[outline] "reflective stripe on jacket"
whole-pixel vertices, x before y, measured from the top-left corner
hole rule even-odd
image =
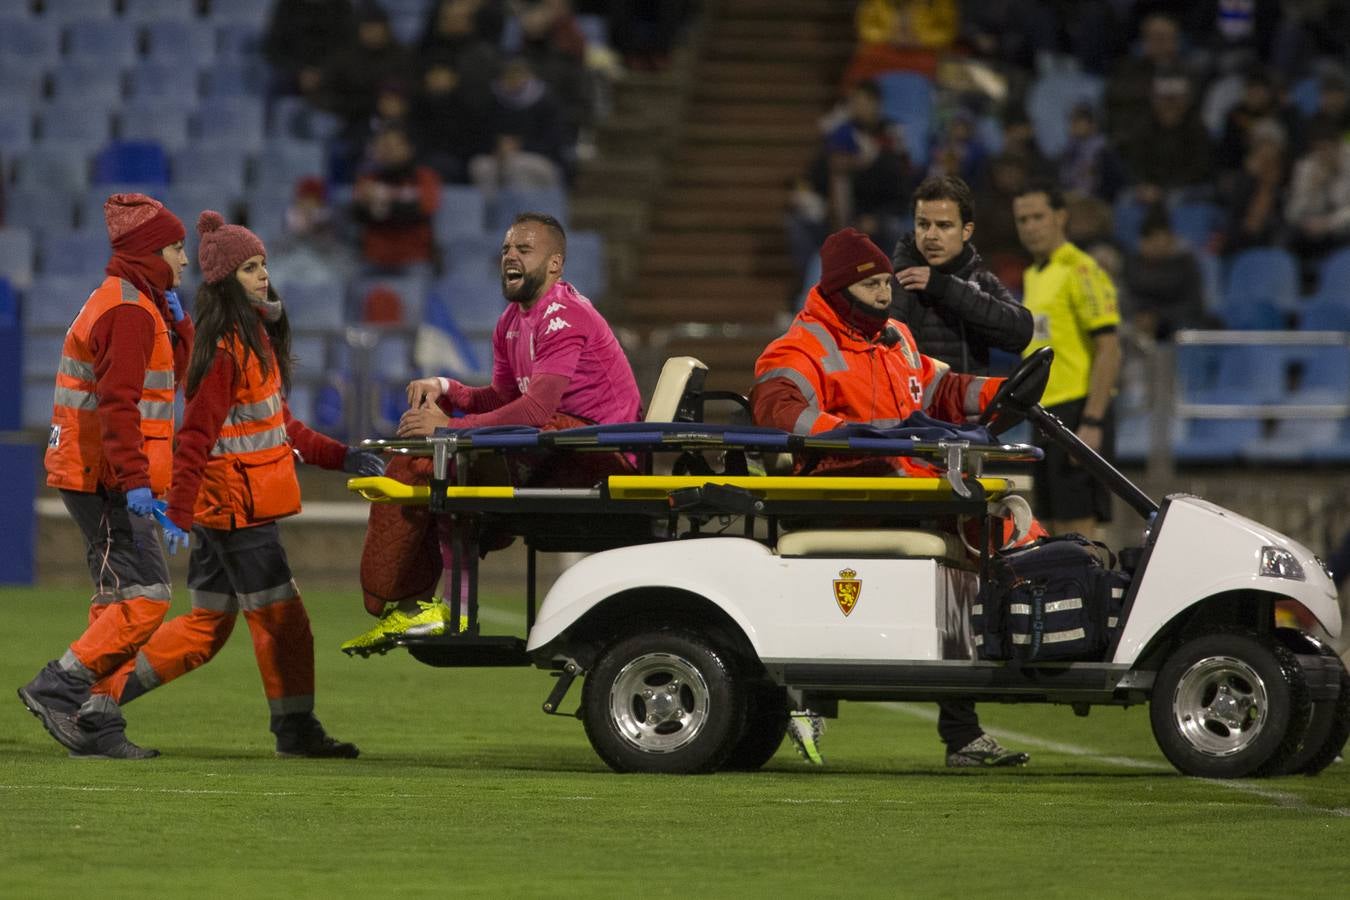
[[[216,354],[228,354],[234,361],[247,360],[240,366],[235,394],[211,452],[194,508],[194,521],[206,527],[225,530],[259,524],[299,512],[300,494],[292,451],[285,427],[285,412],[279,368],[274,359],[266,377],[256,356],[245,353],[245,345],[234,335],[218,343]]]
[[[751,398],[755,424],[774,426],[802,434],[820,433],[846,423],[870,423],[882,428],[897,425],[917,410],[946,421],[962,422],[979,414],[1005,379],[953,373],[947,364],[920,354],[906,325],[891,319],[875,342],[844,324],[815,287],[786,334],[771,343],[756,361],[756,384]],[[761,390],[769,382],[788,382],[805,401],[785,405],[781,393]],[[902,458],[899,467],[912,473],[930,474],[932,470]],[[773,394],[778,398],[771,404],[765,401]]]
[[[115,488],[118,484],[105,455],[103,430],[99,417],[94,353],[90,343],[96,321],[121,303],[133,303],[145,309],[153,319],[155,332],[138,407],[142,451],[147,459],[151,490],[158,495],[168,488],[171,470],[171,446],[174,429],[174,358],[167,325],[152,301],[125,280],[109,276],[90,296],[66,333],[56,376],[52,423],[45,459],[48,486],[83,492],[94,492],[100,484]]]

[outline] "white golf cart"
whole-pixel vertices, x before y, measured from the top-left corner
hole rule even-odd
[[[1072,659],[982,659],[972,621],[982,580],[998,557],[989,551],[994,513],[1016,512],[1009,479],[980,476],[985,463],[1029,462],[1040,453],[1033,447],[918,432],[807,437],[765,429],[707,426],[692,420],[546,433],[449,432],[418,442],[366,442],[396,452],[432,453],[436,471],[430,489],[410,489],[386,479],[354,479],[349,485],[371,500],[426,503],[458,524],[446,583],[468,588],[446,594],[453,613],[471,617],[467,632],[403,642],[412,655],[432,665],[536,665],[558,676],[543,709],[555,715],[574,680],[584,677],[578,715],[597,754],[617,771],[688,773],[760,767],[783,740],[790,705],[833,715],[839,700],[934,700],[966,696],[981,702],[1062,702],[1084,716],[1092,705],[1149,704],[1153,730],[1163,754],[1184,774],[1225,778],[1319,772],[1336,757],[1350,732],[1350,677],[1333,651],[1309,632],[1276,626],[1276,604],[1290,606],[1333,638],[1342,628],[1336,593],[1321,560],[1290,538],[1197,497],[1176,494],[1159,506],[1037,404],[1052,360],[1048,349],[1028,358],[993,400],[983,420],[996,435],[1027,417],[1048,439],[1065,447],[1142,517],[1140,545],[1120,550],[1122,595],[1099,642]],[[468,486],[448,476],[451,458],[542,449],[564,452],[642,452],[646,459],[674,453],[673,475],[615,476],[589,490]],[[529,550],[526,596],[528,638],[480,635],[477,625],[477,555],[473,537],[483,528],[524,536]],[[939,478],[846,478],[756,475],[756,457],[786,451],[806,460],[841,453],[917,456],[946,469]],[[594,550],[563,573],[535,609],[535,551]],[[682,389],[672,419],[702,418],[697,379]],[[985,535],[978,551],[956,536],[974,527]],[[672,360],[686,378],[699,367]]]

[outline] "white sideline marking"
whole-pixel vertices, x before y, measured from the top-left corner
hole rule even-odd
[[[212,789],[166,788],[154,788],[119,786],[87,786],[36,784],[0,784],[0,790],[34,790],[80,792],[121,793],[143,793],[181,795],[207,795],[275,797],[309,796],[301,792],[287,791],[256,791]],[[387,797],[401,799],[417,799],[422,795],[394,794]]]
[[[987,733],[1015,744],[1024,744],[1064,754],[1120,767],[1158,771],[1174,771],[1170,765],[1126,757],[1103,754],[1089,748],[1044,739],[1033,736],[1001,729],[989,729]],[[1270,800],[1280,807],[1300,812],[1325,814],[1337,817],[1350,817],[1350,808],[1342,807],[1331,808],[1312,806],[1296,795],[1270,789],[1243,780],[1204,779],[1192,777],[1188,780],[1196,780]],[[882,703],[883,707],[892,711],[933,722],[939,717],[933,710],[907,703]]]

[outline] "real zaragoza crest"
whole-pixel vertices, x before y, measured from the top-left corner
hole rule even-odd
[[[839,572],[839,578],[833,581],[835,599],[842,613],[846,616],[850,615],[859,600],[862,586],[855,570],[847,568]]]

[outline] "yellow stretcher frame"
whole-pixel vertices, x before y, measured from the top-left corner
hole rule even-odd
[[[735,487],[750,491],[762,499],[842,500],[899,502],[948,499],[956,496],[951,485],[945,478],[918,477],[744,476],[706,475],[669,476],[662,475],[618,475],[607,478],[608,495],[613,500],[661,500],[676,490],[713,484]],[[430,501],[430,487],[411,486],[385,476],[350,478],[346,487],[371,502],[389,502],[406,505],[427,505]],[[445,495],[453,499],[512,499],[518,489],[509,486],[448,486]],[[988,499],[999,499],[1015,487],[1010,479],[1001,477],[976,478]]]

